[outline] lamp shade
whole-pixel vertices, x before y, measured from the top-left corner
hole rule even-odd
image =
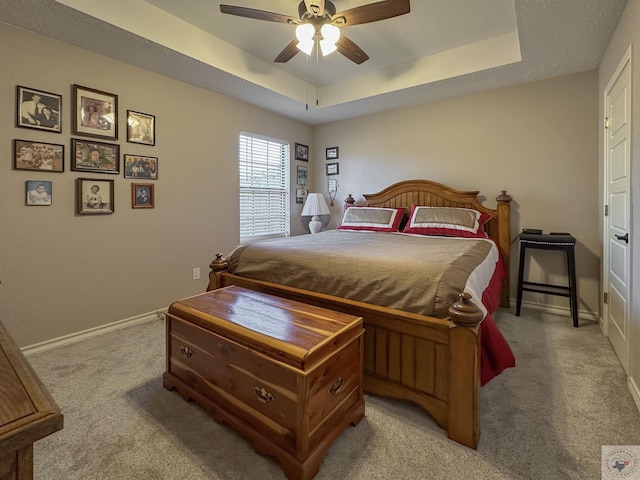
[[[323,195],[319,193],[309,193],[305,202],[301,216],[310,216],[312,217],[309,223],[309,228],[311,233],[317,233],[321,231],[322,227],[322,223],[320,220],[319,216],[330,214],[329,208]]]
[[[306,216],[325,215],[331,213],[325,199],[323,195],[319,193],[309,193],[305,202],[301,216]]]

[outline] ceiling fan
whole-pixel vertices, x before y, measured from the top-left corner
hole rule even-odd
[[[336,8],[333,2],[328,0],[302,0],[298,6],[298,18],[287,15],[245,7],[221,4],[219,9],[222,13],[261,20],[296,25],[296,38],[281,51],[274,61],[281,63],[287,62],[300,51],[310,55],[315,44],[319,44],[324,56],[336,50],[350,60],[359,65],[369,59],[368,55],[357,45],[340,32],[340,28],[355,25],[374,22],[410,13],[410,0],[390,0],[380,1],[356,7],[336,13]]]

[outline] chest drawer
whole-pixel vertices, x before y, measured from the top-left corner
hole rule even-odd
[[[297,391],[297,377],[296,373],[273,363],[269,359],[205,330],[175,318],[170,318],[170,334],[169,371],[188,385],[241,417],[246,421],[260,427],[273,440],[290,448],[294,446],[293,431],[296,425],[295,410],[298,404]]]

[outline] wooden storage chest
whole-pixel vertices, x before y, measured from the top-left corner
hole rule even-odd
[[[169,389],[177,389],[184,398],[194,400],[211,412],[216,420],[229,424],[248,438],[259,453],[276,457],[288,478],[306,480],[315,477],[325,451],[349,424],[355,425],[364,417],[363,378],[363,330],[361,318],[233,286],[173,302],[167,313],[167,362],[162,384]]]

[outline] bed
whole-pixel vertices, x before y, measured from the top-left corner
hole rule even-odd
[[[483,206],[478,199],[479,191],[460,191],[429,180],[407,180],[392,185],[377,193],[364,195],[366,207],[397,210],[402,216],[402,223],[406,223],[415,206],[469,209],[489,219],[482,227],[492,241],[477,239],[451,239],[466,248],[470,240],[479,244],[490,243],[498,258],[486,285],[493,285],[492,289],[470,293],[464,286],[452,296],[451,292],[431,304],[432,310],[417,310],[385,297],[383,292],[376,292],[374,300],[357,292],[361,282],[340,276],[340,268],[334,265],[327,268],[340,282],[324,281],[325,287],[290,282],[281,274],[295,270],[286,268],[278,252],[281,243],[314,241],[320,251],[325,238],[338,250],[342,248],[336,232],[308,235],[253,244],[251,248],[239,247],[227,259],[218,253],[211,263],[209,290],[236,285],[363,317],[365,328],[364,353],[365,391],[371,394],[411,401],[423,408],[447,434],[450,439],[475,449],[479,439],[479,388],[507,368],[516,365],[512,352],[493,321],[492,314],[498,305],[507,307],[509,303],[510,211],[511,197],[504,190],[497,198],[497,207],[493,209]],[[417,236],[400,233],[354,232],[346,231],[341,234],[353,244],[353,235],[361,235],[360,245],[375,244],[374,239],[385,236],[399,242],[410,242],[395,251],[414,251]],[[406,260],[381,244],[387,258],[372,263],[396,263],[406,265]],[[243,266],[238,263],[239,251],[255,252],[266,247],[261,261],[248,256]],[[252,265],[267,264],[267,273],[252,273]],[[313,259],[326,267],[330,254]],[[390,280],[375,285],[391,284]],[[443,243],[441,237],[432,241]],[[393,274],[394,280],[402,275]]]

